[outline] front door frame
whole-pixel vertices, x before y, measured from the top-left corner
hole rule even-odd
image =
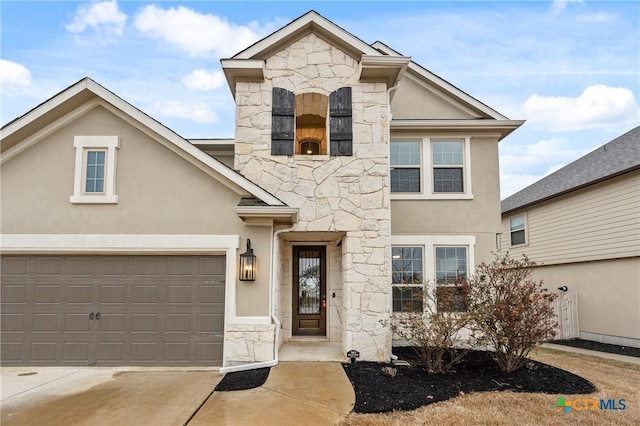
[[[326,244],[321,244],[310,242],[302,242],[292,245],[291,269],[292,273],[291,290],[291,331],[292,337],[306,336],[321,337],[327,337],[327,321],[328,317],[327,292],[328,284],[327,279],[328,273],[327,256],[328,248]],[[319,328],[317,332],[301,329],[298,325],[297,313],[298,307],[298,299],[297,295],[298,289],[298,266],[297,262],[298,258],[298,252],[305,249],[321,249],[321,274],[320,309]]]

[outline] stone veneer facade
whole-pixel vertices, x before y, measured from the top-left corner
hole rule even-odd
[[[332,340],[341,339],[344,351],[355,349],[360,352],[362,360],[389,360],[391,348],[391,332],[379,322],[387,318],[391,310],[390,257],[389,126],[389,109],[386,83],[359,82],[359,62],[311,32],[267,59],[263,82],[237,82],[236,87],[236,120],[235,169],[291,206],[299,209],[298,220],[291,231],[302,231],[344,233],[340,250],[328,249],[330,284],[327,291],[329,296],[335,289],[342,298],[328,299],[329,306],[327,330]],[[282,87],[296,94],[312,92],[327,96],[337,89],[346,86],[352,87],[353,156],[272,156],[270,151],[272,87]],[[225,335],[225,359],[231,362],[262,361],[271,359],[272,353],[266,350],[269,343],[273,345],[273,335],[267,336],[271,328],[264,326],[229,326]],[[281,260],[278,304],[283,330],[290,328],[290,284],[288,244],[280,242]],[[341,252],[340,262],[330,259]]]

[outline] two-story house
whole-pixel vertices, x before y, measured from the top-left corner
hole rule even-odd
[[[80,81],[2,128],[2,363],[11,364],[223,365],[223,371],[276,364],[281,345],[294,341],[338,346],[343,355],[354,348],[363,360],[389,360],[393,335],[382,323],[393,312],[423,310],[425,288],[445,287],[472,273],[475,264],[492,256],[500,228],[498,142],[523,123],[509,119],[382,43],[370,45],[312,11],[221,63],[236,105],[236,139],[186,140],[88,78]]]

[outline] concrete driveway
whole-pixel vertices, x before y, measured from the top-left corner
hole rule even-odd
[[[1,387],[0,422],[3,426],[18,425],[192,425],[324,425],[337,423],[351,412],[356,396],[339,362],[283,362],[271,369],[268,380],[262,387],[243,391],[211,393],[223,376],[216,370],[182,370],[155,368],[103,368],[99,367],[67,368],[57,367],[1,368]]]
[[[1,371],[1,385],[0,422],[3,426],[20,425],[184,425],[208,397],[222,377],[217,370],[199,371],[177,371],[173,369],[138,369],[90,367],[78,368],[50,367],[3,367]]]

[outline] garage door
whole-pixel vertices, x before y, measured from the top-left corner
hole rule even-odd
[[[0,352],[2,365],[221,365],[223,340],[225,256],[3,256],[1,260],[1,333]]]

